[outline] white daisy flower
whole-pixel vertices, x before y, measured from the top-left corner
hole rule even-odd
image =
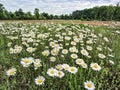
[[[27,67],[31,64],[33,63],[33,58],[31,57],[27,58],[22,58],[21,60],[21,64],[24,66],[22,67]]]
[[[63,49],[62,52],[63,54],[67,54],[68,52],[68,50],[67,49]]]
[[[60,64],[58,64],[54,67],[58,70],[62,70],[63,68],[64,67]]]
[[[85,50],[81,50],[81,54],[87,56],[90,54],[84,49]]]
[[[35,79],[35,83],[40,86],[41,85],[43,85],[45,81],[45,78],[43,76],[39,76]]]
[[[71,54],[71,58],[76,59],[78,58],[78,55],[76,54]]]
[[[109,59],[109,63],[114,65],[115,64],[114,61],[110,60]]]
[[[87,68],[89,66],[85,63],[84,63],[80,65],[84,68]]]
[[[93,82],[89,81],[85,82],[84,83],[84,87],[88,90],[94,90],[95,88],[95,86]]]
[[[7,76],[14,76],[15,75],[17,70],[15,69],[17,68],[12,68],[10,69],[6,72]]]
[[[61,66],[65,69],[63,70],[68,70],[70,66],[68,64],[64,64]]]
[[[45,56],[49,56],[50,53],[49,50],[45,50],[41,53]]]
[[[84,63],[83,59],[79,59],[79,57],[76,61],[76,64],[80,65]]]
[[[56,58],[54,57],[50,57],[50,61],[53,62],[57,61],[56,60]]]
[[[65,76],[63,75],[65,75],[63,71],[58,71],[57,76],[57,77],[61,78]]]
[[[52,55],[56,56],[58,54],[59,50],[58,48],[54,48],[51,52]]]
[[[47,74],[52,77],[56,76],[58,72],[56,69],[52,68],[50,68],[49,70],[48,68]]]
[[[96,63],[92,63],[89,65],[93,68],[92,69],[96,71],[100,71],[101,69],[101,67]]]
[[[98,57],[103,59],[107,57],[103,54],[100,53],[99,52]]]
[[[36,68],[37,70],[37,68],[42,66],[41,61],[40,59],[35,59],[33,63],[34,63],[35,70]]]
[[[30,53],[31,53],[35,51],[36,49],[37,48],[29,47],[25,50]]]
[[[78,69],[75,67],[69,67],[68,71],[73,74],[77,73]]]
[[[91,46],[87,46],[87,50],[91,51],[92,49],[92,47]]]

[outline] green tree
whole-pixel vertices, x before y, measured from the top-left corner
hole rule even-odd
[[[0,3],[0,19],[4,19],[3,16],[4,11],[5,7],[4,9],[3,4]]]
[[[34,11],[35,19],[37,19],[38,21],[39,17],[39,9],[37,8],[36,7]]]

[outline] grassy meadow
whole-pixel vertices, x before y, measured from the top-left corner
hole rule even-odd
[[[6,23],[0,26],[0,90],[95,90],[120,90],[120,26],[113,27],[107,26],[97,26],[80,24],[66,23],[30,23],[26,23],[20,22],[22,23]]]

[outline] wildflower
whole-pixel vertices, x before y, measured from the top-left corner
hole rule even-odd
[[[60,64],[58,64],[54,67],[58,70],[62,70],[63,68],[64,67]]]
[[[98,54],[98,57],[103,59],[107,57],[103,54]]]
[[[71,44],[72,45],[76,45],[76,42],[72,41]]]
[[[98,47],[97,46],[97,50],[102,51],[102,48]]]
[[[63,54],[67,54],[68,52],[68,50],[67,49],[63,49],[62,52]]]
[[[77,54],[71,54],[71,57],[74,59],[78,58]]]
[[[29,47],[25,50],[27,50],[27,52],[31,53],[35,51],[36,49],[37,48]]]
[[[80,65],[84,63],[83,59],[77,59],[76,62],[76,64]]]
[[[57,77],[61,78],[65,76],[63,75],[65,75],[63,71],[58,71],[57,76]]]
[[[42,66],[41,61],[40,59],[35,59],[33,63],[34,63],[34,65],[35,69],[36,69],[41,66]]]
[[[43,85],[45,81],[45,78],[43,76],[39,76],[35,79],[35,83],[38,85]]]
[[[58,54],[59,50],[58,48],[54,48],[51,52],[52,55],[56,56]]]
[[[87,46],[87,50],[90,50],[91,52],[92,48],[91,46]]]
[[[89,53],[85,50],[81,50],[81,54],[87,56],[88,56]]]
[[[73,74],[74,74],[79,70],[75,67],[69,67],[68,71]]]
[[[14,49],[12,48],[10,48],[9,51],[10,54],[13,54],[14,53]]]
[[[107,42],[109,42],[108,38],[106,37],[102,38]]]
[[[65,35],[65,40],[70,40],[71,38],[72,37],[66,36]]]
[[[17,70],[15,69],[17,68],[13,68],[9,69],[6,73],[7,73],[7,76],[14,76],[15,75]]]
[[[56,76],[57,74],[57,70],[53,68],[49,68],[51,69],[48,69],[47,74],[52,77]]]
[[[45,50],[41,53],[45,56],[49,56],[50,53],[49,50]]]
[[[96,63],[91,63],[90,66],[91,66],[93,70],[100,71],[101,69],[101,67]]]
[[[50,57],[50,61],[53,62],[57,61],[56,60],[56,58],[54,57]]]
[[[80,65],[84,68],[87,68],[89,66],[85,63],[84,63]]]
[[[28,67],[32,62],[33,64],[33,58],[31,57],[27,58],[22,58],[21,63],[23,66],[24,67]]]
[[[50,46],[52,47],[55,47],[55,42],[50,42]]]
[[[69,50],[71,52],[78,52],[78,48],[77,50],[75,46],[72,47],[70,47]]]
[[[110,64],[115,64],[114,61],[110,60],[109,61]]]
[[[70,66],[67,64],[63,64],[62,67],[66,70],[68,70]]]
[[[93,82],[89,81],[85,82],[84,83],[84,87],[89,90],[94,90],[95,88],[95,86]]]

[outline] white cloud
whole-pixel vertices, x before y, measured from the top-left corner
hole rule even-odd
[[[93,7],[97,5],[97,6],[106,5],[112,4],[114,5],[118,2],[120,1],[118,0],[0,0],[0,4],[1,2],[7,10],[12,11],[19,10],[17,9],[21,8],[25,11],[29,11],[33,12],[34,10],[34,8],[39,8],[40,10],[40,12],[46,12],[52,14],[65,14],[72,13],[72,11],[79,10],[87,8],[89,8]]]

